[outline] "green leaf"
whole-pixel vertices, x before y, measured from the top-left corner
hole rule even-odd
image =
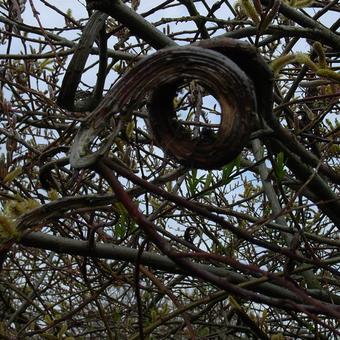
[[[212,173],[210,170],[205,178],[204,185],[203,189],[205,190],[205,189],[209,188],[210,184],[211,184],[213,179],[212,178]]]
[[[196,193],[197,187],[200,181],[197,177],[197,169],[193,169],[191,172],[191,178],[190,176],[187,180],[187,188],[190,194],[193,195]]]
[[[285,174],[285,170],[284,167],[285,165],[284,154],[285,153],[281,152],[277,154],[276,159],[276,163],[275,167],[276,175],[279,181],[283,181],[282,180]]]
[[[222,173],[222,181],[226,184],[230,182],[230,176],[234,169],[234,167],[240,162],[237,158],[232,161],[233,162],[228,163],[224,168],[223,166]]]
[[[115,226],[115,232],[116,236],[121,237],[123,237],[125,235],[126,229],[126,223],[122,223],[120,220]]]
[[[52,63],[53,62],[52,60],[48,58],[49,59],[46,59],[40,63],[39,68],[41,70],[45,69],[47,66],[48,65]]]

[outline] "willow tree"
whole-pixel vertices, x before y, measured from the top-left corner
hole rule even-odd
[[[207,1],[203,0],[129,1],[111,0],[58,2],[58,1],[0,1],[1,43],[0,67],[1,141],[0,179],[1,212],[0,219],[1,260],[0,289],[1,338],[35,338],[58,339],[93,338],[126,339],[233,339],[336,338],[339,334],[339,245],[340,205],[337,188],[339,181],[339,126],[336,116],[339,105],[339,6],[338,1],[284,0]]]

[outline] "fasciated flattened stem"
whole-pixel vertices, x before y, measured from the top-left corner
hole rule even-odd
[[[103,150],[108,150],[107,145],[102,147],[96,152],[84,155],[84,151],[91,142],[107,125],[110,116],[129,115],[148,94],[152,98],[149,107],[149,118],[155,142],[180,163],[190,167],[206,169],[217,169],[228,163],[240,153],[247,142],[251,131],[251,126],[257,110],[257,94],[254,88],[253,81],[236,62],[227,57],[222,51],[198,46],[184,46],[167,48],[157,52],[137,63],[135,67],[125,74],[121,79],[107,94],[101,103],[82,126],[71,149],[71,165],[77,168],[88,166],[95,161],[96,155],[100,156]],[[177,119],[173,103],[174,98],[179,87],[191,81],[195,80],[219,101],[221,108],[221,120],[217,134],[203,139],[193,138]]]

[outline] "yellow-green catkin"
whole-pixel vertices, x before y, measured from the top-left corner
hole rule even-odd
[[[274,73],[274,74],[278,74],[283,67],[288,64],[294,61],[295,57],[293,54],[287,54],[282,56],[272,61],[270,65],[271,68]]]
[[[1,243],[8,240],[13,238],[17,239],[19,238],[19,234],[16,228],[16,225],[13,219],[8,216],[4,214],[0,214],[0,243]]]
[[[126,129],[126,134],[128,138],[131,138],[133,134],[135,127],[135,125],[134,121],[131,121],[127,124]]]
[[[48,197],[50,201],[54,201],[58,199],[59,199],[59,195],[57,191],[58,190],[52,189],[51,188],[48,192]]]
[[[9,240],[13,239],[20,240],[21,232],[17,228],[16,219],[23,214],[36,208],[39,206],[39,203],[33,199],[19,199],[17,200],[13,200],[7,203],[4,210],[0,215],[0,243],[3,243]]]
[[[318,68],[319,69],[317,65],[311,60],[309,56],[303,53],[297,53],[295,56],[295,61],[299,63],[299,64],[303,64],[308,66],[312,71],[317,72]]]
[[[326,60],[325,52],[324,51],[323,47],[320,42],[315,42],[313,45],[313,47],[318,56],[319,62],[319,66],[322,68],[327,68],[328,66]]]
[[[318,69],[316,72],[317,75],[321,77],[329,79],[340,83],[340,73],[338,73],[328,68],[326,69]]]
[[[22,174],[22,168],[20,167],[18,167],[16,168],[10,172],[4,177],[3,181],[8,184],[10,183],[20,175]]]
[[[258,14],[253,4],[250,0],[240,0],[239,2],[243,10],[247,16],[248,17],[252,19],[254,23],[258,25],[260,23],[260,19]]]
[[[19,201],[13,200],[6,204],[5,210],[5,214],[11,217],[16,218],[27,212],[36,208],[40,205],[39,204],[38,202],[32,199],[24,199],[26,200]]]
[[[312,4],[314,0],[295,0],[294,2],[290,3],[289,3],[291,7],[298,8],[303,8],[308,7]]]
[[[285,1],[289,6],[294,7],[295,7],[296,1],[297,0],[287,0],[289,1]]]

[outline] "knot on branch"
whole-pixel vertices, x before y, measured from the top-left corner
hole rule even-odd
[[[71,149],[71,165],[77,168],[90,166],[97,158],[107,151],[112,142],[113,138],[103,144],[97,151],[90,154],[88,150],[90,144],[108,124],[109,117],[129,115],[147,96],[151,99],[149,106],[149,119],[155,142],[168,153],[175,157],[180,163],[190,167],[206,169],[217,169],[228,163],[239,154],[247,142],[249,137],[257,109],[257,101],[261,106],[261,110],[265,115],[271,105],[272,88],[268,76],[271,74],[261,57],[247,44],[236,42],[231,39],[222,39],[218,42],[202,43],[196,46],[174,47],[161,50],[137,63],[135,67],[124,75],[120,81],[110,90],[100,105],[96,108],[77,134],[74,144]],[[218,100],[221,108],[221,117],[217,132],[206,134],[203,138],[192,135],[178,120],[174,106],[174,99],[179,88],[194,80]],[[114,137],[118,134],[120,127],[119,123],[113,133]],[[254,84],[263,85],[259,90],[255,90]],[[267,77],[260,80],[256,78],[263,75]],[[267,94],[267,101],[263,98]]]

